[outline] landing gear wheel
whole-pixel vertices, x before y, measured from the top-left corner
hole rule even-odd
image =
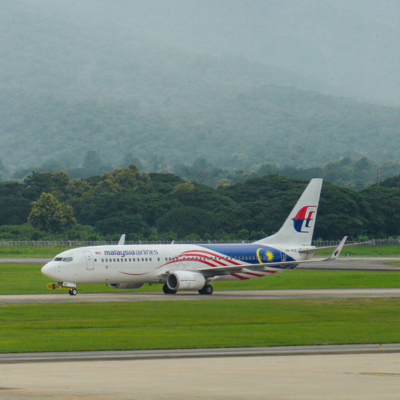
[[[78,292],[76,288],[73,288],[69,290],[69,295],[74,296],[75,296],[79,293]]]
[[[200,290],[199,289],[199,294],[210,295],[213,293],[213,287],[211,285],[207,284]]]
[[[164,283],[163,290],[164,294],[170,294],[170,290],[168,286],[165,284]]]
[[[163,287],[163,290],[164,294],[176,294],[177,292],[178,291],[172,290],[167,286],[167,285],[166,283]]]

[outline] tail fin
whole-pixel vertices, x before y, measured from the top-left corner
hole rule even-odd
[[[275,234],[256,242],[262,244],[273,244],[277,245],[281,244],[302,245],[307,246],[311,245],[314,228],[318,207],[323,179],[312,179],[305,190],[280,230]]]

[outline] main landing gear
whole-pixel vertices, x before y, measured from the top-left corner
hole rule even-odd
[[[202,289],[198,291],[200,293],[198,294],[205,295],[211,295],[213,292],[213,288],[210,284],[206,284]]]
[[[207,284],[200,290],[198,290],[199,294],[204,295],[210,295],[213,293],[213,289],[212,285],[208,284]],[[165,285],[164,283],[163,290],[164,294],[175,294],[178,292],[175,290],[171,290],[166,283]]]
[[[175,294],[178,292],[173,290],[172,290],[166,285],[168,284],[164,284],[163,289],[164,294]]]
[[[79,293],[78,292],[76,288],[71,288],[69,291],[69,295],[74,296],[75,296]]]

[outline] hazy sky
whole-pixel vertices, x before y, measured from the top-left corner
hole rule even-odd
[[[377,102],[400,105],[400,2],[396,0],[251,0],[167,0],[34,0],[1,0],[3,29],[7,30],[12,22],[14,30],[10,39],[13,48],[23,45],[31,31],[40,38],[42,47],[51,51],[52,46],[60,46],[68,52],[70,59],[78,61],[82,56],[81,51],[88,51],[103,44],[105,40],[114,48],[103,56],[107,63],[112,56],[117,61],[115,51],[128,51],[132,42],[148,41],[190,54],[234,55],[288,70],[326,84],[334,94],[346,95]],[[32,54],[30,59],[24,57],[24,62],[37,63],[47,63],[46,58],[33,60]],[[84,46],[78,42],[80,38],[92,41]],[[4,59],[0,70],[7,71],[7,63]]]

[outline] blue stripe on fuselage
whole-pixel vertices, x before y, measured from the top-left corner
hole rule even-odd
[[[279,262],[292,261],[296,262],[293,258],[282,252],[281,251],[271,247],[258,244],[212,244],[208,245],[198,245],[204,248],[224,255],[230,257],[235,258],[240,261],[243,261],[250,264],[260,264],[257,254],[257,250],[261,249],[260,254],[263,263],[268,263],[269,261],[266,254],[268,253],[272,253],[274,257],[270,262]]]

